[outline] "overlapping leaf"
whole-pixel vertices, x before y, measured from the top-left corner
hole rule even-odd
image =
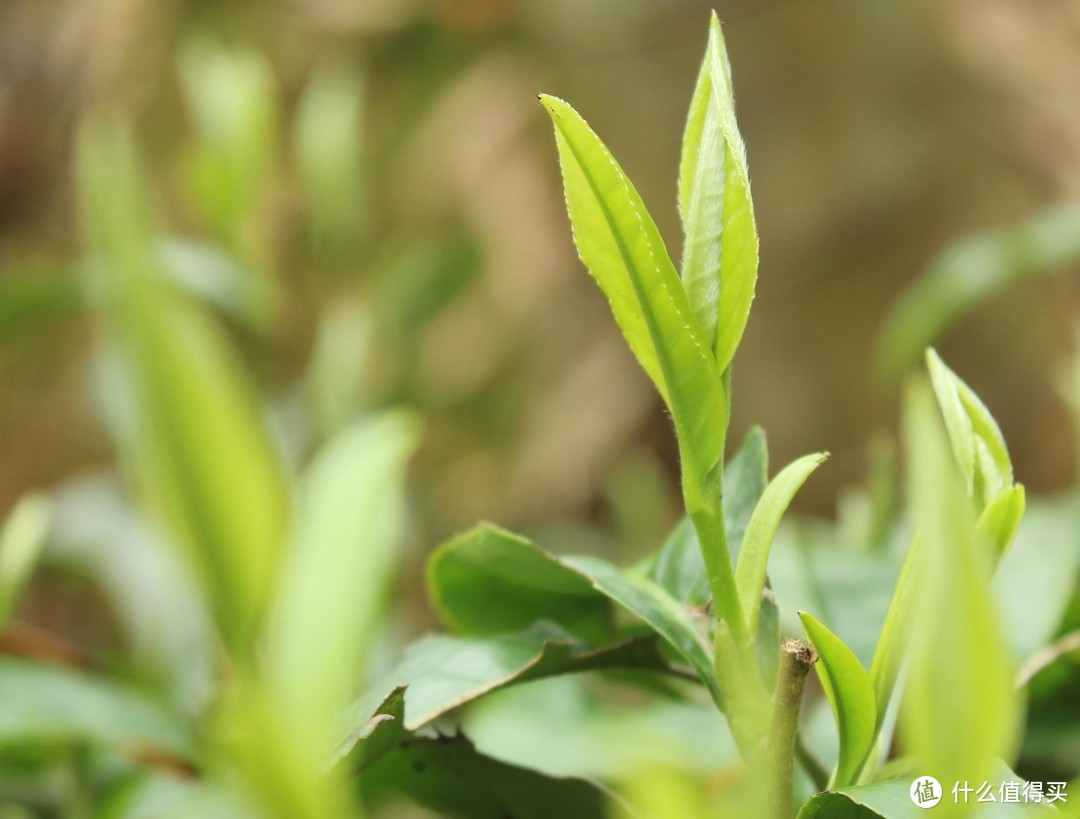
[[[692,667],[711,692],[717,697],[712,659],[707,647],[704,618],[696,618],[691,608],[674,599],[666,590],[640,573],[622,570],[597,558],[580,556],[557,558],[544,552],[525,539],[485,524],[441,546],[430,560],[428,574],[430,595],[442,616],[455,629],[463,634],[488,635],[524,630],[540,619],[556,623],[577,638],[601,646],[628,635],[614,625],[616,604],[656,631]]]
[[[996,422],[980,399],[940,358],[933,349],[927,351],[927,363],[935,393],[944,418],[949,440],[970,494],[974,495],[982,508],[986,507],[1002,492],[1011,486],[1013,481],[1012,466],[1004,440]]]
[[[745,148],[735,119],[730,67],[719,21],[713,13],[707,48],[688,116],[680,168],[679,203],[685,234],[682,274],[689,299],[706,338],[714,350],[718,367],[723,370],[729,366],[744,332],[754,294],[758,264],[758,240],[751,196]]]
[[[693,493],[722,459],[727,421],[727,396],[710,344],[701,328],[658,230],[635,188],[602,141],[572,107],[555,97],[540,97],[554,124],[568,208],[580,257],[605,294],[627,342],[667,403],[675,422],[685,474],[693,476],[687,489]]]
[[[901,717],[907,746],[916,757],[922,770],[942,781],[983,780],[989,778],[995,759],[1008,757],[1013,752],[1018,715],[1008,654],[989,593],[987,567],[975,552],[974,519],[964,497],[963,482],[948,453],[948,444],[929,392],[920,383],[910,392],[905,407],[905,439],[908,450],[909,490],[922,544],[914,570],[913,592],[919,598],[913,622],[906,696]]]

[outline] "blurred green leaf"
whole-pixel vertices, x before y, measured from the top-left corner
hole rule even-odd
[[[0,280],[0,340],[6,340],[23,328],[32,326],[41,319],[63,316],[74,312],[80,307],[82,299],[75,280],[62,265],[45,262],[30,261],[5,265]]]
[[[429,597],[441,617],[452,630],[465,634],[488,635],[525,630],[538,620],[549,620],[560,625],[576,637],[595,643],[604,642],[614,635],[612,606],[608,600],[596,592],[587,578],[524,538],[489,524],[482,524],[442,545],[431,555],[427,570]]]
[[[1009,757],[1014,750],[1019,714],[1013,688],[1013,671],[988,588],[988,571],[975,552],[974,521],[929,390],[924,383],[914,384],[905,403],[904,427],[909,473],[908,493],[918,525],[921,544],[913,578],[913,591],[917,598],[910,651],[910,666],[901,718],[906,744],[923,772],[943,782],[970,780],[981,782],[990,776],[996,759]]]
[[[760,499],[747,526],[735,572],[742,609],[747,615],[747,631],[751,634],[756,632],[761,597],[765,582],[770,549],[783,515],[794,496],[814,470],[826,460],[828,455],[823,452],[802,457],[785,468],[770,482]]]
[[[682,275],[690,301],[705,338],[715,352],[716,364],[722,372],[729,366],[743,334],[753,300],[758,266],[758,238],[752,204],[745,148],[736,123],[729,61],[719,20],[713,12],[707,48],[691,103],[684,139],[679,180],[679,206],[686,236],[682,264]]]
[[[1014,658],[1023,659],[1048,646],[1067,624],[1062,621],[1080,580],[1080,532],[1077,528],[1080,511],[1071,493],[1057,501],[1035,500],[1027,510],[1017,532],[1015,544],[1002,559],[992,583],[992,589],[1001,614],[1001,621]]]
[[[280,306],[281,296],[270,280],[218,246],[191,238],[173,237],[163,238],[159,243],[163,267],[170,279],[188,293],[220,310],[226,315],[257,331],[267,331],[277,316]]]
[[[89,578],[100,591],[138,672],[159,684],[186,713],[201,713],[212,693],[218,647],[213,636],[213,627],[192,575],[182,558],[137,511],[114,474],[93,472],[69,478],[51,492],[54,519],[45,560]]]
[[[612,644],[594,647],[578,641],[557,626],[542,622],[521,633],[480,638],[430,635],[410,645],[401,663],[371,688],[372,693],[351,709],[351,718],[361,725],[383,710],[372,705],[389,692],[404,687],[404,709],[399,728],[405,732],[413,732],[455,709],[480,697],[509,686],[558,675],[605,669],[636,669],[665,672],[672,669],[658,651],[656,635],[626,639]],[[346,754],[356,740],[351,736],[338,751]],[[365,749],[364,759],[371,757]]]
[[[562,100],[548,96],[540,97],[554,123],[568,207],[580,257],[605,294],[627,342],[665,400],[674,418],[685,475],[689,475],[688,500],[722,459],[728,411],[726,392],[709,344],[700,327],[660,235],[637,192],[608,150],[577,112]]]
[[[0,532],[0,632],[9,625],[16,612],[18,603],[42,551],[51,521],[51,503],[45,495],[33,493],[21,498],[7,517]]]
[[[352,244],[365,233],[367,219],[365,189],[366,180],[364,157],[365,136],[364,129],[365,96],[362,82],[357,73],[342,66],[325,65],[317,69],[307,82],[298,105],[293,132],[293,148],[304,189],[312,232],[317,248],[328,244],[332,249],[345,243]]]
[[[176,778],[164,775],[151,775],[133,783],[97,814],[102,819],[191,819],[196,816],[211,819],[263,819],[264,815],[232,787],[211,781]]]
[[[957,319],[977,305],[1007,288],[1010,284],[1033,275],[1056,272],[1080,261],[1080,203],[1067,203],[1041,211],[1016,227],[1000,231],[986,231],[953,243],[932,260],[925,274],[904,292],[887,318],[879,334],[876,354],[879,370],[895,378],[917,361],[920,355]]]
[[[402,794],[442,816],[464,819],[549,819],[552,815],[571,819],[593,819],[604,814],[604,794],[597,786],[580,779],[560,779],[498,761],[479,753],[464,736],[417,738],[401,745],[358,776],[357,783],[367,802],[377,803],[388,796]]]
[[[464,728],[482,750],[508,762],[539,770],[554,776],[581,776],[612,781],[632,777],[644,769],[671,768],[708,776],[737,763],[739,758],[724,718],[710,700],[673,698],[663,693],[651,695],[642,688],[635,692],[632,708],[607,681],[592,675],[563,675],[492,693],[479,701],[463,715]]]
[[[405,465],[418,440],[416,420],[403,414],[388,413],[358,422],[326,443],[302,476],[291,543],[283,565],[282,579],[269,630],[266,674],[291,729],[292,745],[303,746],[305,737],[315,758],[324,758],[335,741],[339,713],[354,694],[394,567],[403,529],[404,483]]]
[[[321,433],[328,435],[338,430],[365,406],[373,354],[374,319],[371,308],[356,298],[341,297],[334,300],[324,309],[319,319],[317,336],[306,375],[313,416]]]
[[[723,478],[724,515],[728,546],[733,559],[738,554],[749,520],[765,489],[767,482],[767,452],[765,435],[761,427],[753,426],[747,434],[738,452],[725,466]],[[678,600],[689,605],[705,605],[709,599],[709,585],[701,549],[696,532],[689,518],[684,517],[671,532],[657,553],[647,573],[650,579],[662,586]]]
[[[0,702],[6,703],[0,710],[0,744],[85,743],[107,747],[137,756],[142,752],[164,754],[188,761],[194,758],[194,742],[186,727],[157,703],[142,694],[103,677],[0,657]]]
[[[228,49],[208,39],[196,38],[185,43],[180,52],[178,68],[183,92],[198,134],[198,139],[187,158],[187,184],[199,211],[217,235],[248,260],[265,252],[253,246],[256,237],[250,233],[249,224],[265,204],[266,194],[276,172],[278,128],[276,84],[272,68],[265,58],[256,51],[238,48]]]
[[[944,418],[949,440],[970,494],[976,497],[982,510],[1002,492],[1013,483],[1012,466],[1002,434],[990,413],[974,392],[947,367],[934,350],[930,349],[925,356],[936,396]]]
[[[87,125],[80,134],[78,164],[80,201],[87,244],[100,261],[89,284],[102,295],[105,322],[114,355],[110,398],[113,430],[146,493],[153,499],[189,556],[201,580],[222,634],[236,655],[243,656],[250,650],[252,629],[264,610],[275,575],[287,501],[280,465],[265,430],[256,396],[231,348],[214,325],[179,294],[162,284],[154,245],[153,210],[127,134],[116,123]]]
[[[807,612],[799,612],[808,637],[822,659],[816,666],[824,690],[835,715],[840,741],[840,755],[832,782],[833,787],[842,788],[854,782],[875,741],[877,718],[875,698],[869,675],[853,652],[832,632]]]

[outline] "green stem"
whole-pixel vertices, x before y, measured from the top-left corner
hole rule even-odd
[[[690,516],[698,536],[702,552],[716,616],[728,624],[733,637],[740,646],[747,644],[746,629],[732,567],[723,519],[722,506],[718,494],[717,502],[712,509],[699,509],[695,512],[691,506]]]
[[[770,819],[790,819],[794,816],[793,779],[798,721],[806,675],[818,657],[813,649],[797,640],[787,639],[782,646],[781,661],[772,720],[767,741],[765,765],[763,771],[763,792],[766,808],[762,815]]]

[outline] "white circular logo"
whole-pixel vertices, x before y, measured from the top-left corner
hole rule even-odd
[[[935,778],[928,776],[921,776],[914,780],[909,790],[911,801],[917,806],[924,809],[934,807],[940,802],[943,795],[941,785]]]

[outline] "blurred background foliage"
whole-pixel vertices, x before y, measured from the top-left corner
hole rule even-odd
[[[435,543],[482,518],[534,535],[560,551],[606,551],[627,562],[656,547],[679,516],[675,444],[658,399],[624,347],[600,294],[574,258],[548,125],[534,96],[540,90],[573,99],[633,177],[672,248],[680,245],[673,185],[683,122],[711,4],[694,0],[239,0],[229,3],[171,0],[5,0],[0,18],[0,510],[38,489],[54,494],[43,567],[15,609],[3,648],[140,677],[128,657],[141,657],[197,709],[208,660],[176,664],[207,626],[196,616],[156,623],[138,590],[172,594],[176,612],[194,609],[184,590],[161,580],[177,569],[140,555],[147,533],[120,490],[92,355],[72,162],[77,128],[86,116],[119,113],[130,123],[162,217],[161,266],[180,287],[213,307],[254,375],[281,450],[293,468],[362,411],[405,404],[425,418],[425,435],[411,471],[409,535],[381,654],[433,624],[420,583],[422,561]],[[822,575],[838,588],[832,621],[859,629],[860,598],[888,597],[896,567],[888,550],[898,375],[931,341],[992,408],[1030,494],[1056,497],[1022,534],[1033,548],[1058,549],[1026,588],[1057,582],[1064,609],[1077,571],[1070,488],[1075,483],[1077,442],[1070,420],[1080,404],[1070,371],[1080,283],[1070,272],[1080,263],[1080,51],[1080,2],[1044,0],[811,0],[717,0],[732,61],[763,249],[757,301],[738,363],[733,439],[756,422],[767,430],[774,465],[810,450],[829,449],[834,457],[796,501],[806,520],[787,530],[773,582],[794,601]],[[640,712],[633,730],[612,717],[603,696],[586,710],[599,748],[575,760],[511,701],[527,695],[555,710],[585,708],[594,693],[565,694],[577,681],[559,680],[501,694],[468,727],[505,758],[544,758],[570,772],[617,777],[646,762],[668,805],[693,802],[675,773],[698,714]],[[1055,717],[1076,689],[1067,676],[1047,682],[1047,716],[1024,758],[1057,775],[1074,776],[1079,733],[1055,735]],[[1037,628],[1023,648],[1031,653],[1080,616],[1074,611]],[[732,749],[697,749],[694,764],[712,770]],[[649,752],[618,766],[628,731]],[[32,529],[42,498],[21,504],[19,523]],[[0,564],[0,584],[23,569]]]

